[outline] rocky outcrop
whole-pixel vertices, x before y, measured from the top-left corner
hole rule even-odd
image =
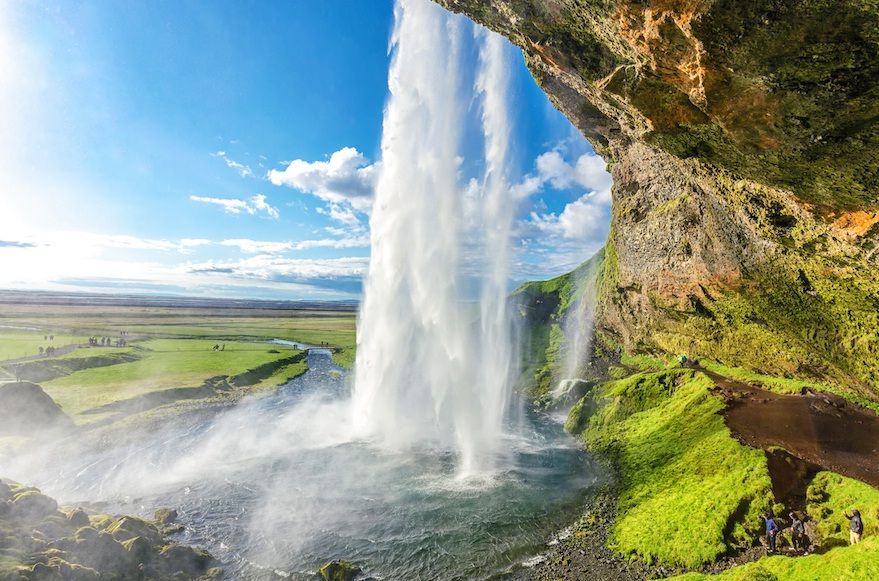
[[[0,385],[0,435],[39,435],[50,430],[71,428],[73,423],[60,407],[39,385],[27,382],[16,382]]]
[[[843,385],[856,397],[879,402],[879,283],[874,273],[879,269],[879,7],[863,0],[770,2],[714,0],[436,0],[501,33],[521,47],[536,81],[608,162],[614,178],[612,227],[604,257],[597,330],[606,347],[638,351],[689,352],[770,373],[807,377]]]
[[[223,571],[213,567],[214,561],[210,554],[201,549],[176,544],[167,540],[163,528],[174,522],[173,511],[164,511],[156,516],[162,521],[151,521],[129,516],[90,515],[80,508],[59,508],[57,502],[36,489],[0,480],[0,546],[3,550],[3,557],[0,561],[0,580],[7,581],[130,579],[152,580],[177,579],[217,579]]]

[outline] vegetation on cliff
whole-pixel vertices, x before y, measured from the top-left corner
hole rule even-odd
[[[646,372],[603,384],[592,392],[597,408],[582,434],[586,445],[610,457],[620,471],[618,517],[610,536],[611,547],[625,555],[631,555],[654,564],[695,567],[712,562],[734,548],[752,545],[760,529],[759,513],[772,507],[771,486],[764,453],[741,445],[734,439],[718,413],[724,403],[708,391],[714,385],[708,378],[691,370],[670,369],[658,372]],[[573,414],[581,413],[581,408],[575,407]],[[572,423],[583,426],[582,419]]]

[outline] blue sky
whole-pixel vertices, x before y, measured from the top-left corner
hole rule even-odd
[[[390,1],[306,0],[283,2],[46,2],[14,0],[0,4],[0,243],[0,287],[276,298],[356,299],[369,254],[368,220],[387,91],[388,45],[394,7]],[[603,244],[609,220],[609,178],[585,141],[546,100],[516,52],[513,99],[517,186],[526,194],[516,225],[517,256],[511,283],[561,274],[588,257]]]

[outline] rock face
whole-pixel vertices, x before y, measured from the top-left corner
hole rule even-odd
[[[169,542],[160,528],[165,522],[152,522],[128,516],[89,515],[80,508],[59,509],[57,502],[36,489],[0,480],[0,545],[3,549],[3,557],[0,561],[0,581],[130,579],[215,579],[221,576],[221,569],[212,568],[214,560],[206,551]]]
[[[72,427],[73,423],[49,395],[45,393],[39,385],[27,382],[16,382],[0,385],[0,435],[36,435],[50,429],[63,429]]]
[[[879,317],[879,88],[879,6],[865,0],[767,2],[750,0],[436,0],[449,9],[465,13],[520,45],[536,81],[609,163],[614,179],[613,223],[605,253],[599,300],[597,333],[606,346],[634,351],[690,352],[767,372],[819,379],[844,385],[859,397],[879,401]]]

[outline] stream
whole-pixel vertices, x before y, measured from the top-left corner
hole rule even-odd
[[[230,579],[311,578],[321,564],[332,559],[347,559],[363,567],[366,573],[378,579],[482,579],[516,568],[542,550],[556,531],[575,520],[578,508],[602,481],[600,470],[552,418],[525,410],[506,426],[506,451],[500,469],[474,478],[458,479],[452,452],[426,448],[392,452],[350,436],[350,392],[345,371],[333,364],[329,350],[313,349],[308,354],[308,371],[267,396],[245,400],[233,406],[191,412],[157,423],[146,431],[133,431],[115,441],[81,444],[79,450],[48,451],[12,476],[25,477],[65,503],[86,502],[99,511],[150,516],[157,507],[175,507],[185,530],[174,537],[180,542],[205,547],[220,560]]]

